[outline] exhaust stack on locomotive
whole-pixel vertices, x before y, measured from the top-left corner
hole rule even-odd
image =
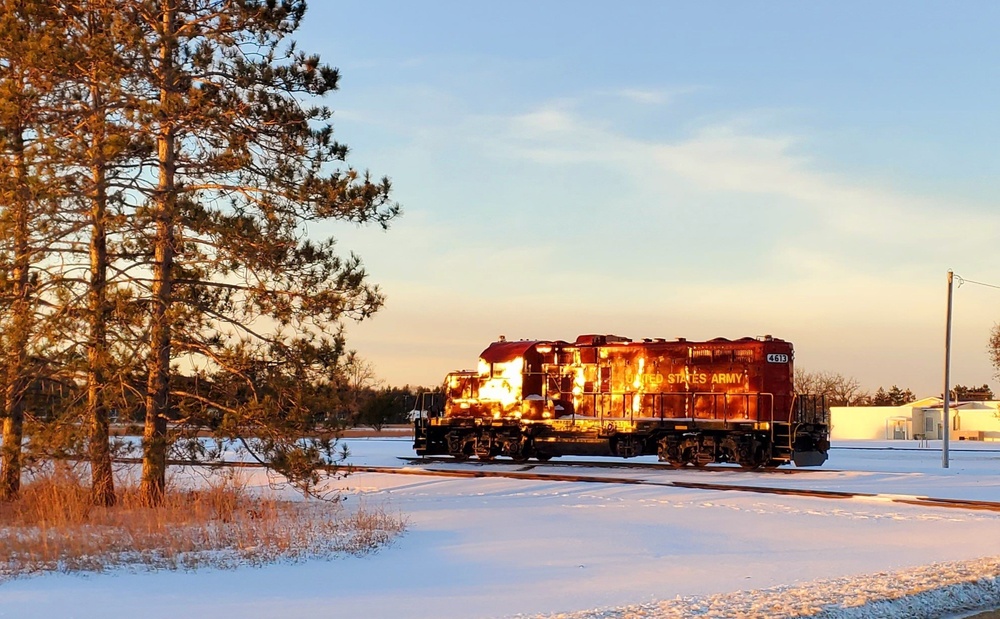
[[[769,336],[731,340],[721,338],[705,341],[647,339],[637,342],[614,335],[580,335],[574,342],[539,340],[509,341],[502,337],[482,351],[476,371],[453,372],[446,377],[443,409],[416,421],[414,447],[419,455],[449,454],[461,460],[473,455],[485,461],[503,455],[518,461],[568,455],[598,455],[627,457],[652,454],[676,467],[728,461],[749,468],[794,463],[798,466],[820,466],[828,457],[829,414],[822,397],[796,394],[793,387],[793,348],[789,342]]]

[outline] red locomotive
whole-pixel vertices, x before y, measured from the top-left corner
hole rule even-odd
[[[474,455],[484,461],[503,455],[519,461],[569,455],[635,456],[653,454],[675,467],[728,461],[751,469],[794,462],[798,466],[819,466],[827,459],[829,414],[821,397],[795,394],[793,386],[793,348],[790,342],[768,336],[735,340],[720,338],[707,341],[648,339],[637,341],[611,335],[582,335],[573,342],[528,340],[494,342],[481,353],[477,371],[453,372],[446,377],[443,409],[416,420],[414,448],[419,455],[449,454],[460,460]]]

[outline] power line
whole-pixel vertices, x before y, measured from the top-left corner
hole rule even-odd
[[[996,285],[992,284],[975,281],[962,278],[961,276],[955,275],[954,277],[959,280],[959,287],[966,283],[973,284],[996,289],[1000,289],[1000,285]]]

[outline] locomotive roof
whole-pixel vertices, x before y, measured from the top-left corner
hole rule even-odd
[[[511,361],[539,345],[552,346],[560,348],[570,348],[596,346],[605,346],[618,344],[627,345],[634,342],[630,339],[612,335],[595,335],[590,334],[578,336],[573,344],[562,340],[522,340],[510,341],[502,340],[492,343],[480,354],[480,358],[487,363],[502,363]],[[685,343],[691,345],[732,344],[746,344],[756,342],[785,342],[781,339],[767,335],[758,338],[750,337],[745,337],[733,340],[721,337],[714,338],[710,340],[700,341],[687,340],[683,338],[668,340],[661,338],[652,339],[646,338],[637,343],[641,345],[650,343],[669,344]]]
[[[543,342],[538,340],[520,340],[516,341],[504,341],[494,342],[481,353],[480,358],[487,363],[499,363],[511,361],[517,357],[522,356],[527,351],[536,345]]]

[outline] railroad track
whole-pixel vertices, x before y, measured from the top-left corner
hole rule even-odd
[[[540,473],[528,471],[506,471],[494,469],[474,470],[464,469],[414,468],[353,466],[352,471],[390,474],[476,478],[494,477],[525,480],[617,484],[679,488],[729,492],[742,492],[829,499],[866,499],[877,501],[931,507],[953,508],[1000,512],[1000,502],[874,493],[767,487],[762,486],[623,478],[591,475],[579,475],[552,473]]]
[[[655,462],[638,462],[620,459],[606,459],[604,460],[587,460],[535,462],[519,463],[525,466],[572,467],[651,470],[670,472],[675,470],[709,472],[723,472],[765,474],[779,474],[790,475],[797,474],[836,473],[844,471],[835,469],[819,468],[815,469],[793,468],[770,468],[748,469],[736,465],[716,464],[707,464],[703,466],[690,466],[677,469],[665,463]],[[397,459],[413,464],[449,463],[488,467],[496,465],[513,465],[520,464],[509,460],[482,461],[473,459],[460,461],[448,456],[426,456],[422,457],[401,457]]]
[[[1000,512],[1000,502],[890,494],[769,487],[763,486],[643,479],[589,475],[536,472],[530,471],[537,465],[528,465],[521,470],[515,471],[483,466],[472,469],[454,469],[348,465],[330,466],[330,470],[338,469],[350,472],[378,473],[383,474],[465,478],[501,478],[532,481],[548,481],[665,487],[726,492],[740,492],[828,499],[861,499],[919,506]],[[169,460],[167,465],[184,466],[236,468],[266,468],[262,463],[224,461],[211,463],[189,460]],[[116,458],[115,463],[132,464],[141,464],[141,458]],[[645,465],[639,468],[652,468],[657,465],[646,463],[633,463]],[[659,468],[665,471],[673,470],[660,465]],[[404,460],[425,460],[414,458],[400,458]],[[548,462],[543,465],[550,468],[554,463]],[[587,466],[583,462],[574,464],[580,466]],[[716,468],[715,470],[741,470]]]
[[[942,450],[938,447],[906,447],[884,446],[831,446],[831,450],[879,451],[901,451],[924,452],[939,452]],[[949,452],[970,453],[1000,453],[1000,449],[987,448],[973,449],[967,449],[951,447]]]

